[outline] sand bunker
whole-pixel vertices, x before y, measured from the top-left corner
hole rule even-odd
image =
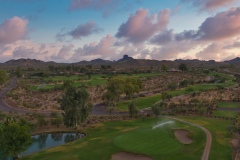
[[[152,158],[142,155],[133,154],[125,152],[119,152],[119,153],[112,155],[112,156],[111,160],[153,160]]]
[[[177,138],[181,143],[186,144],[190,144],[194,141],[192,139],[188,137],[189,131],[182,129],[177,129],[179,130],[175,130],[174,133]]]

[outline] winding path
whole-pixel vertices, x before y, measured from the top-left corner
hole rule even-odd
[[[210,132],[205,128],[199,125],[189,122],[187,122],[187,121],[176,118],[170,117],[166,117],[168,118],[182,122],[195,126],[201,129],[205,132],[206,136],[206,143],[203,154],[202,155],[201,160],[208,160],[211,148],[212,141],[212,137]]]

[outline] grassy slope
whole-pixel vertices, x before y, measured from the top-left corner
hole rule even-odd
[[[122,121],[108,122],[101,125],[95,126],[97,128],[90,128],[86,130],[87,136],[81,140],[68,144],[54,148],[44,151],[39,152],[33,155],[22,158],[25,159],[32,159],[36,160],[41,159],[49,159],[53,160],[66,159],[73,159],[93,160],[97,159],[101,160],[106,160],[110,159],[111,155],[118,152],[123,151],[130,151],[135,153],[144,154],[152,157],[159,160],[169,160],[176,159],[180,160],[187,159],[200,159],[203,150],[204,144],[204,133],[199,129],[183,123],[179,122],[175,122],[174,124],[161,127],[154,130],[151,129],[153,125],[162,120],[163,119],[148,118],[143,123],[141,119],[132,121]],[[191,136],[194,141],[191,145],[184,145],[179,143],[176,139],[173,133],[173,129],[177,128],[185,128],[191,131]]]

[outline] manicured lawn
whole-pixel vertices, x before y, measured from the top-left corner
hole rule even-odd
[[[51,159],[52,160],[62,160],[69,159],[73,160],[77,159],[90,160],[111,160],[111,155],[123,151],[130,152],[145,155],[157,160],[171,160],[176,159],[181,160],[190,159],[194,159],[198,160],[201,156],[204,148],[205,139],[205,135],[202,130],[196,127],[180,122],[176,122],[159,127],[155,129],[152,129],[153,126],[162,122],[168,121],[170,119],[162,118],[147,118],[143,123],[142,119],[125,121],[118,121],[108,122],[101,124],[96,125],[87,129],[86,130],[87,135],[86,137],[75,142],[64,145],[54,148],[39,152],[35,154],[21,158],[26,160],[30,159],[39,160]],[[190,131],[190,136],[193,140],[193,144],[183,145],[175,138],[173,130],[183,128]]]
[[[228,102],[220,101],[218,104],[219,108],[240,108],[240,102]]]
[[[218,110],[213,112],[213,116],[219,116],[224,117],[235,118],[238,112],[234,111],[222,111]]]
[[[226,111],[216,110],[218,111],[214,111],[213,114],[215,116],[220,116],[224,117],[235,118],[238,112],[234,111]],[[240,103],[238,102],[227,102],[222,101],[218,102],[218,107],[221,108],[240,108]]]
[[[201,125],[210,131],[212,135],[212,145],[209,160],[232,160],[232,159],[231,155],[232,151],[230,143],[231,137],[232,135],[228,132],[227,128],[232,125],[232,122],[227,120],[218,119],[202,117],[190,117],[182,116],[181,119],[184,119],[190,122],[192,122]]]

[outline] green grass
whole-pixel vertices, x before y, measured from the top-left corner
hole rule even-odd
[[[118,121],[108,122],[101,124],[97,125],[86,130],[87,136],[84,138],[74,142],[43,151],[37,153],[23,158],[21,159],[29,160],[27,159],[42,160],[49,159],[54,160],[69,159],[73,160],[77,159],[90,160],[111,160],[111,155],[123,151],[130,152],[145,155],[157,160],[172,160],[174,159],[183,160],[187,159],[196,160],[200,159],[203,151],[205,138],[203,131],[196,127],[180,122],[176,122],[170,125],[165,125],[152,130],[152,126],[157,124],[160,122],[168,120],[164,118],[147,118],[143,123],[142,119],[127,121]],[[173,130],[178,128],[182,128],[186,129],[190,131],[190,135],[193,140],[192,144],[185,145],[180,143],[174,136]]]
[[[216,110],[218,111],[214,111],[213,114],[215,116],[227,117],[231,118],[235,118],[238,112],[234,111],[226,111]],[[218,107],[221,108],[240,108],[240,103],[238,102],[227,102],[222,101],[218,102]]]
[[[222,111],[218,110],[213,112],[213,116],[219,116],[224,117],[235,118],[238,112],[234,111]]]
[[[70,77],[64,76],[58,76],[50,77],[43,79],[46,81],[60,82],[65,81],[70,81],[68,80],[74,81],[74,83],[73,85],[77,87],[82,85],[91,86],[103,85],[107,83],[107,78],[105,79],[101,77],[106,75],[98,74],[96,75],[92,75],[90,80],[87,80],[87,76],[68,76]],[[125,74],[119,74],[119,75],[124,77],[139,78],[144,78],[158,76],[162,74],[158,73],[143,73],[139,74],[129,74],[131,75]],[[50,90],[55,88],[58,87],[62,86],[62,84],[47,84],[40,87],[36,86],[30,86],[30,89],[33,90]],[[113,76],[115,76],[114,74]]]
[[[188,117],[184,116],[179,118],[184,119],[190,122],[192,122],[201,125],[210,131],[212,135],[212,144],[209,160],[232,160],[232,159],[231,155],[232,151],[231,147],[230,142],[232,135],[227,130],[228,127],[232,125],[232,123],[233,122],[220,119],[216,119],[203,117]]]
[[[218,104],[219,108],[240,108],[240,102],[228,102],[220,101]]]

